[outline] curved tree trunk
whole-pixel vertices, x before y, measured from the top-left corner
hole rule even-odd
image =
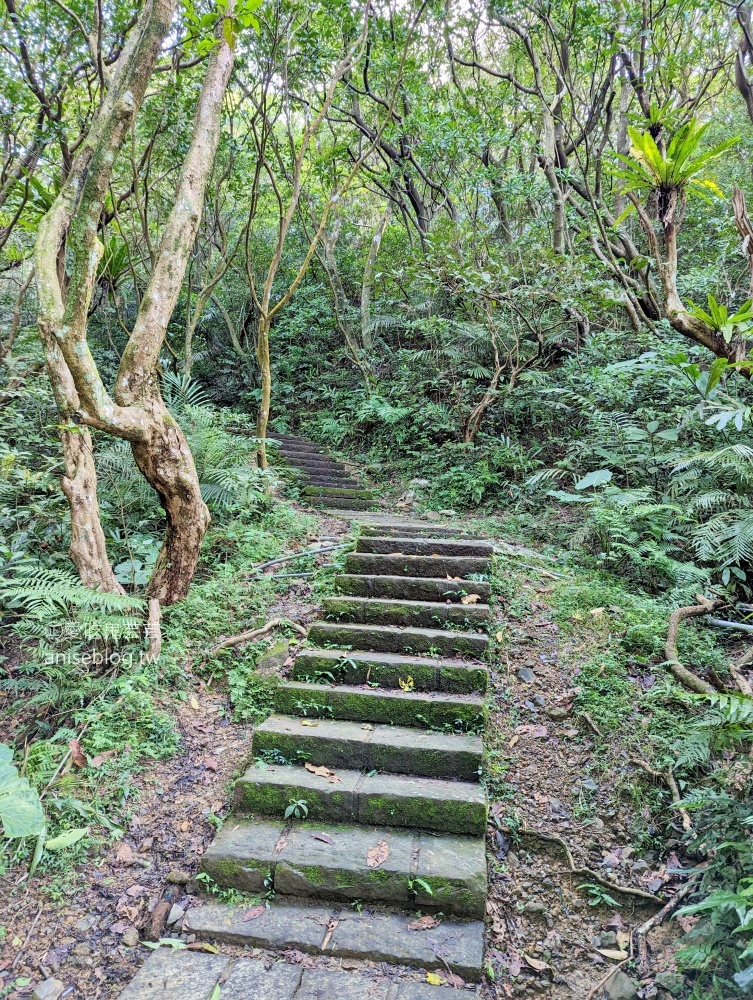
[[[267,316],[262,316],[259,321],[257,336],[257,357],[261,380],[261,398],[257,418],[257,424],[256,431],[259,442],[257,457],[259,467],[265,470],[268,466],[266,451],[266,439],[271,403],[271,395],[272,387],[270,353],[269,336],[270,322]]]

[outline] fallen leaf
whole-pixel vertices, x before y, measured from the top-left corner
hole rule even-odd
[[[408,676],[405,680],[399,677],[399,685],[402,690],[406,692],[411,692],[414,688],[414,681],[412,677]]]
[[[217,772],[218,768],[218,764],[215,758],[208,757],[203,760],[203,765],[207,771]]]
[[[305,719],[301,721],[301,725],[307,727],[316,727],[320,723]]]
[[[122,842],[118,849],[115,857],[116,863],[123,864],[130,864],[133,859],[133,851],[128,843]]]
[[[193,710],[198,711],[199,709],[199,705],[198,701],[195,696],[191,695],[189,699],[189,705]]]
[[[263,903],[250,908],[243,916],[243,922],[256,919],[263,915],[266,911],[266,907]]]
[[[290,656],[283,662],[283,667],[288,667],[293,665],[294,661],[294,657]]]
[[[630,940],[630,935],[627,931],[621,930],[616,933],[617,943],[618,949],[623,951],[627,950]]]
[[[117,750],[112,750],[104,752],[93,757],[90,762],[90,765],[94,767],[100,767],[108,759],[113,756],[117,755]]]
[[[517,735],[512,737],[508,744],[508,748],[513,748],[519,741],[520,737]]]
[[[386,840],[381,840],[375,847],[370,849],[367,853],[367,864],[369,868],[375,868],[382,864],[389,857],[389,848]]]
[[[523,958],[527,965],[535,971],[540,972],[544,971],[550,968],[550,967],[547,963],[531,957],[524,953]]]
[[[372,731],[375,727],[371,724],[367,723],[361,725],[362,730]]]
[[[426,981],[431,985],[439,986],[443,984],[443,981],[441,977],[435,973],[429,972],[426,975]]]
[[[78,767],[82,768],[88,766],[88,760],[78,739],[71,739],[68,744],[73,764]]]
[[[495,637],[496,641],[501,643],[504,639],[505,635],[504,631],[499,630],[501,631],[496,632]]]
[[[515,978],[519,976],[521,971],[521,963],[519,959],[515,958],[511,962],[509,968],[509,973],[511,977]]]
[[[206,942],[193,942],[185,946],[190,950],[209,953],[212,954],[218,954],[218,949],[217,947]]]
[[[472,593],[461,597],[461,604],[468,605],[474,604],[481,600],[480,595]]]
[[[321,777],[327,778],[330,783],[340,782],[342,779],[329,769],[323,766],[315,766],[309,762],[305,762],[305,769],[314,774]]]
[[[441,921],[438,919],[429,915],[426,915],[413,921],[407,925],[407,931],[423,931],[435,928],[440,925]]]
[[[311,838],[317,840],[334,847],[335,841],[331,838],[324,834],[313,834]]]
[[[598,618],[603,616],[605,612],[605,608],[600,607],[589,610],[589,615],[595,618]]]
[[[621,961],[628,958],[628,953],[625,951],[613,949],[595,949],[598,953],[607,958],[616,961]]]
[[[449,985],[456,988],[461,989],[465,987],[465,982],[458,974],[447,971],[443,973],[445,980],[445,984]]]

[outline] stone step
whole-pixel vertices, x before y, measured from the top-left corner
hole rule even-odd
[[[356,551],[366,553],[425,555],[490,557],[493,553],[493,545],[487,541],[470,539],[463,540],[446,538],[401,537],[395,536],[367,536],[358,538]]]
[[[411,677],[416,690],[438,690],[455,693],[486,692],[489,674],[486,667],[457,660],[405,656],[397,654],[332,650],[328,649],[304,649],[297,653],[291,676],[296,680],[317,683],[325,682],[355,684],[376,683],[382,688],[399,688],[401,680]]]
[[[485,720],[484,701],[477,696],[398,689],[377,689],[344,685],[315,684],[296,681],[281,683],[275,690],[274,699],[275,709],[278,713],[316,719],[322,718],[355,721],[451,731],[478,731],[483,727]]]
[[[259,761],[236,783],[235,812],[282,818],[290,802],[305,801],[307,809],[306,819],[311,822],[357,823],[428,829],[441,832],[484,836],[487,820],[487,807],[485,794],[481,784],[392,774],[367,774],[351,770],[337,771],[339,781],[334,783],[299,766],[270,764],[259,768]]]
[[[355,499],[334,497],[322,497],[312,501],[312,506],[322,506],[333,509],[347,511],[355,511],[368,510],[372,508],[376,505],[376,501],[372,500]]]
[[[356,723],[326,719],[312,720],[274,714],[254,729],[252,745],[253,756],[269,763],[289,764],[305,761],[335,769],[374,771],[465,781],[477,781],[481,770],[483,757],[482,739],[474,735],[432,732],[419,729]]]
[[[301,469],[324,469],[333,470],[343,474],[346,470],[342,464],[324,456],[318,457],[295,456],[287,459],[289,464]]]
[[[467,604],[457,603],[443,603],[427,601],[348,596],[334,596],[322,599],[322,607],[328,619],[365,624],[408,626],[434,628],[450,625],[456,628],[473,628],[482,627],[488,622],[491,613],[488,605],[481,603]]]
[[[489,559],[480,557],[456,556],[406,555],[379,554],[359,552],[353,552],[348,555],[345,565],[345,572],[354,574],[423,577],[436,578],[442,576],[464,579],[473,574],[485,574],[489,568]]]
[[[327,454],[325,450],[321,447],[310,443],[292,442],[279,442],[279,449],[281,453],[296,455],[318,455],[322,456]]]
[[[361,484],[356,480],[334,476],[313,476],[303,475],[301,478],[301,485],[312,487],[330,487],[352,489],[358,490],[363,488]]]
[[[409,980],[400,982],[377,974],[362,974],[326,969],[305,969],[300,965],[206,953],[162,947],[151,953],[129,985],[120,995],[120,1000],[262,1000],[384,1000],[432,1000],[440,992],[457,994],[451,987],[438,987]]]
[[[268,904],[261,915],[247,920],[248,906],[233,907],[219,904],[209,904],[189,909],[183,925],[185,931],[196,935],[197,939],[215,944],[281,951],[294,950],[310,954],[387,963],[428,970],[448,968],[468,982],[480,982],[483,966],[483,923],[479,921],[460,922],[443,919],[438,927],[416,930],[416,916],[399,913],[381,913],[365,910],[359,913],[334,906],[309,905],[275,900]]]
[[[416,907],[480,920],[485,914],[487,878],[484,837],[411,831],[388,827],[296,822],[290,827],[281,822],[231,820],[225,824],[201,858],[201,869],[220,886],[251,893],[273,891],[276,895],[347,901],[378,902],[397,907]],[[371,866],[368,859],[381,850],[382,861]]]
[[[342,574],[336,577],[335,582],[339,591],[345,594],[362,597],[369,597],[441,602],[456,601],[469,594],[477,594],[484,601],[488,601],[490,594],[490,584],[484,581],[450,580],[443,578]]]
[[[455,538],[462,537],[465,533],[460,529],[438,525],[428,522],[389,520],[385,519],[382,523],[363,523],[360,527],[361,535],[365,537],[383,537],[387,536],[404,538],[409,537],[442,537]]]
[[[357,488],[349,488],[343,485],[328,486],[309,485],[303,488],[303,494],[308,496],[331,497],[329,496],[349,497],[363,499],[369,499],[373,498],[373,493],[367,489]]]
[[[482,659],[490,642],[485,634],[469,632],[461,632],[439,629],[413,628],[320,622],[316,622],[309,629],[308,640],[312,645],[334,648],[349,648],[408,654],[429,653],[434,656],[465,655]]]

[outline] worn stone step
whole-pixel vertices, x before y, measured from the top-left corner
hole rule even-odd
[[[486,887],[485,838],[402,830],[392,827],[300,822],[288,827],[282,822],[231,820],[225,824],[201,858],[201,869],[220,886],[252,893],[271,890],[282,896],[382,903],[392,906],[437,910],[459,916],[482,919],[485,913]],[[383,861],[370,867],[367,859],[384,844]]]
[[[346,574],[336,576],[335,582],[339,592],[353,596],[442,602],[457,601],[470,594],[476,594],[486,603],[490,596],[490,584],[485,581],[468,581],[439,578]]]
[[[298,468],[305,469],[324,469],[335,470],[339,472],[344,472],[345,468],[342,464],[324,456],[310,456],[297,455],[287,457],[288,463]]]
[[[482,739],[475,735],[433,732],[419,729],[358,723],[325,719],[315,720],[273,714],[253,731],[252,754],[270,763],[290,764],[307,761],[334,769],[371,770],[463,781],[477,781],[481,770],[483,757]]]
[[[322,599],[322,608],[328,619],[366,624],[406,626],[434,628],[450,625],[456,628],[481,628],[489,621],[491,611],[488,605],[483,603],[461,604],[414,600],[402,600],[371,597],[333,596]]]
[[[349,488],[343,485],[324,486],[312,485],[307,485],[302,491],[304,495],[324,497],[330,497],[334,496],[367,499],[373,498],[372,492],[366,489],[360,488]]]
[[[369,510],[376,505],[376,500],[369,500],[333,497],[322,497],[311,501],[312,506],[322,506],[339,510],[350,511]]]
[[[378,523],[363,523],[360,527],[361,536],[374,537],[382,537],[386,536],[397,537],[442,537],[455,538],[464,536],[462,529],[445,526],[440,526],[430,522],[391,520],[386,519]]]
[[[359,481],[345,475],[325,475],[311,474],[298,470],[293,470],[297,472],[301,481],[304,485],[319,486],[345,486],[349,488],[364,488]]]
[[[408,537],[389,536],[385,537],[375,536],[367,536],[358,538],[356,551],[365,553],[426,555],[490,557],[493,553],[493,546],[489,541],[472,539]]]
[[[429,653],[434,656],[466,655],[482,659],[487,649],[489,640],[486,634],[423,628],[400,628],[393,626],[385,626],[316,622],[309,628],[308,641],[317,646],[341,647],[387,652],[415,654],[420,653]]]
[[[438,992],[455,992],[451,987],[437,987],[411,981],[400,982],[377,974],[367,975],[327,969],[305,969],[300,965],[210,954],[162,947],[151,953],[128,987],[120,995],[120,1000],[253,1000],[374,1000],[432,1000]]]
[[[438,927],[415,930],[416,917],[411,914],[370,912],[364,909],[359,913],[333,906],[310,905],[275,900],[268,904],[262,915],[247,920],[248,906],[234,907],[218,904],[209,904],[189,909],[183,925],[185,931],[196,935],[197,939],[219,945],[233,945],[279,951],[295,950],[309,954],[387,963],[428,970],[448,968],[468,982],[480,982],[483,968],[483,923],[479,921],[462,922],[443,919]]]
[[[384,688],[398,688],[401,680],[411,677],[416,690],[439,690],[455,693],[486,692],[488,680],[488,670],[483,666],[456,660],[406,656],[397,654],[317,649],[304,649],[297,653],[292,672],[293,679],[317,683],[325,682],[355,684],[375,683]]]
[[[314,684],[305,682],[291,681],[277,686],[274,696],[275,711],[282,714],[304,716],[308,718],[329,718],[452,731],[477,731],[482,728],[485,720],[484,701],[477,696],[398,689],[378,689],[345,685]]]
[[[281,818],[292,801],[305,801],[307,809],[306,820],[345,823],[376,824],[401,827],[420,828],[449,833],[484,835],[487,821],[487,807],[484,789],[477,783],[464,782],[390,774],[364,774],[360,771],[342,770],[337,772],[338,782],[332,782],[299,766],[256,763],[235,785],[235,811]]]
[[[489,559],[484,557],[453,556],[399,555],[353,552],[348,555],[345,565],[345,572],[354,574],[423,577],[435,578],[442,576],[464,579],[473,574],[483,574],[489,571]]]

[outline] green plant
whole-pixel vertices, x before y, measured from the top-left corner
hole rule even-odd
[[[606,905],[618,908],[621,904],[610,895],[602,885],[595,883],[586,882],[578,885],[578,889],[585,889],[589,898],[589,905],[592,906]]]
[[[17,768],[12,764],[13,752],[8,746],[0,743],[0,818],[5,836],[11,839],[35,836],[43,836],[46,824],[44,812],[37,791],[30,786],[27,778],[19,776]]]
[[[292,818],[297,819],[306,819],[309,811],[306,800],[301,799],[297,800],[291,800],[284,812],[284,819],[288,820]]]

